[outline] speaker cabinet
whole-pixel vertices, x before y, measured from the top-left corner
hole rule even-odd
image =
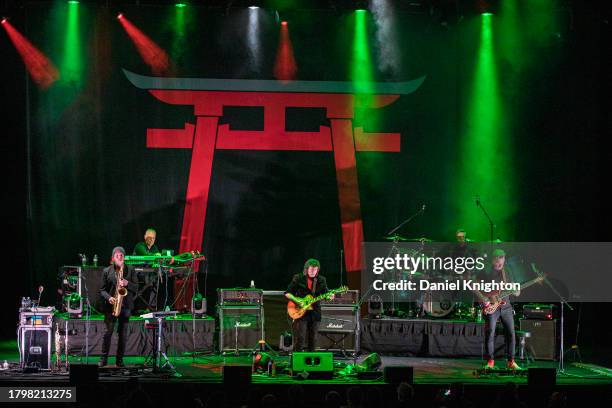
[[[413,367],[409,366],[386,366],[384,369],[384,379],[386,383],[397,384],[404,382],[411,384],[413,383]]]
[[[321,319],[316,342],[316,346],[317,350],[332,351],[336,351],[359,352],[359,347],[360,332],[358,323],[359,321],[359,309],[352,306],[321,306]]]
[[[76,364],[72,363],[74,364],[70,364],[69,379],[71,384],[79,384],[98,381],[99,377],[99,373],[98,366],[94,364]]]
[[[537,360],[554,360],[556,356],[556,320],[546,320],[524,319],[520,319],[520,330],[523,331],[530,332],[531,336],[526,339],[526,351],[530,353],[533,358]]]
[[[21,366],[25,368],[51,369],[51,327],[44,328],[40,327],[19,327],[20,355]]]
[[[223,380],[224,385],[238,388],[245,387],[249,387],[251,383],[252,375],[252,366],[223,366],[222,372]]]
[[[284,297],[284,292],[278,291],[264,291],[263,293],[265,316],[265,339],[268,344],[274,348],[282,348],[279,340],[283,334],[287,332],[291,333],[292,329],[291,324],[291,320],[287,314],[287,304],[288,300]]]
[[[262,322],[263,319],[261,306],[257,305],[250,306],[244,305],[242,306],[222,306],[218,307],[218,313],[220,329],[219,332],[219,349],[221,353],[233,351],[250,351],[256,348],[259,340],[264,339],[264,328]]]
[[[528,368],[528,386],[533,388],[550,389],[554,388],[556,384],[556,368]]]

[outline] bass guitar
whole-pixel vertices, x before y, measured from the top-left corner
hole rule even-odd
[[[300,306],[295,302],[289,301],[287,305],[287,312],[289,316],[294,320],[301,318],[307,311],[312,310],[315,303],[319,301],[327,298],[333,294],[340,293],[348,291],[348,286],[342,286],[338,288],[327,292],[316,297],[309,294],[302,298],[295,298],[300,302]]]
[[[493,313],[502,306],[507,303],[506,298],[514,293],[516,291],[498,291],[496,292],[491,292],[485,295],[480,292],[476,292],[479,296],[482,302],[483,306],[482,310],[484,315],[488,315]],[[545,276],[540,276],[521,284],[521,290],[540,282],[544,280]]]

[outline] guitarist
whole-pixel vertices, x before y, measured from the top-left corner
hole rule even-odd
[[[495,342],[495,333],[497,321],[501,318],[504,329],[507,363],[507,368],[515,370],[520,368],[514,359],[515,351],[515,345],[514,310],[508,298],[503,299],[506,303],[500,306],[495,312],[485,315],[485,336],[486,348],[488,359],[486,368],[494,368]],[[501,249],[495,249],[492,254],[492,266],[490,275],[487,278],[491,280],[510,282],[505,269],[505,252]],[[484,299],[484,307],[489,306],[490,302]],[[487,293],[481,293],[482,296],[487,297]],[[513,294],[519,296],[518,291]]]
[[[315,297],[328,292],[328,287],[325,277],[319,275],[320,265],[319,261],[311,258],[305,262],[302,273],[294,275],[285,293],[285,297],[299,306],[303,305],[301,299],[309,294]],[[315,303],[312,310],[307,311],[301,318],[294,320],[292,324],[293,340],[293,351],[297,352],[302,351],[315,351],[315,341],[321,319],[321,312],[319,303]],[[332,293],[330,299],[334,298]]]

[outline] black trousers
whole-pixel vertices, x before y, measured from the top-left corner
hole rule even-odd
[[[314,351],[316,346],[316,340],[320,322],[315,320],[308,314],[301,318],[293,321],[292,325],[293,339],[293,351],[299,352],[302,351]]]
[[[114,333],[115,322],[118,322],[118,340],[116,357],[117,361],[122,361],[125,351],[127,339],[127,331],[130,314],[124,311],[117,317],[113,316],[112,313],[106,313],[104,321],[105,325],[105,332],[103,337],[102,354],[102,358],[106,360],[108,357],[110,351],[110,347],[113,331]]]
[[[485,335],[486,349],[488,359],[494,359],[495,355],[495,333],[497,321],[501,318],[502,324],[504,328],[505,343],[506,349],[506,358],[510,360],[514,359],[516,342],[514,324],[514,312],[512,306],[507,304],[503,306],[490,315],[486,315]]]

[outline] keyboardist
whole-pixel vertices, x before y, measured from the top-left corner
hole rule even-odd
[[[139,273],[138,276],[139,286],[140,286],[137,300],[138,306],[142,307],[146,310],[156,310],[157,308],[158,275],[149,273]],[[156,238],[156,230],[152,228],[148,228],[145,232],[144,237],[144,242],[137,243],[133,251],[133,255],[139,256],[160,255],[160,252],[158,248],[155,244]],[[141,301],[144,301],[146,304],[142,306]]]
[[[143,256],[146,255],[153,255],[160,254],[159,248],[155,245],[156,237],[156,232],[153,228],[149,228],[145,231],[144,238],[144,242],[139,242],[135,247],[133,251],[133,255]]]

